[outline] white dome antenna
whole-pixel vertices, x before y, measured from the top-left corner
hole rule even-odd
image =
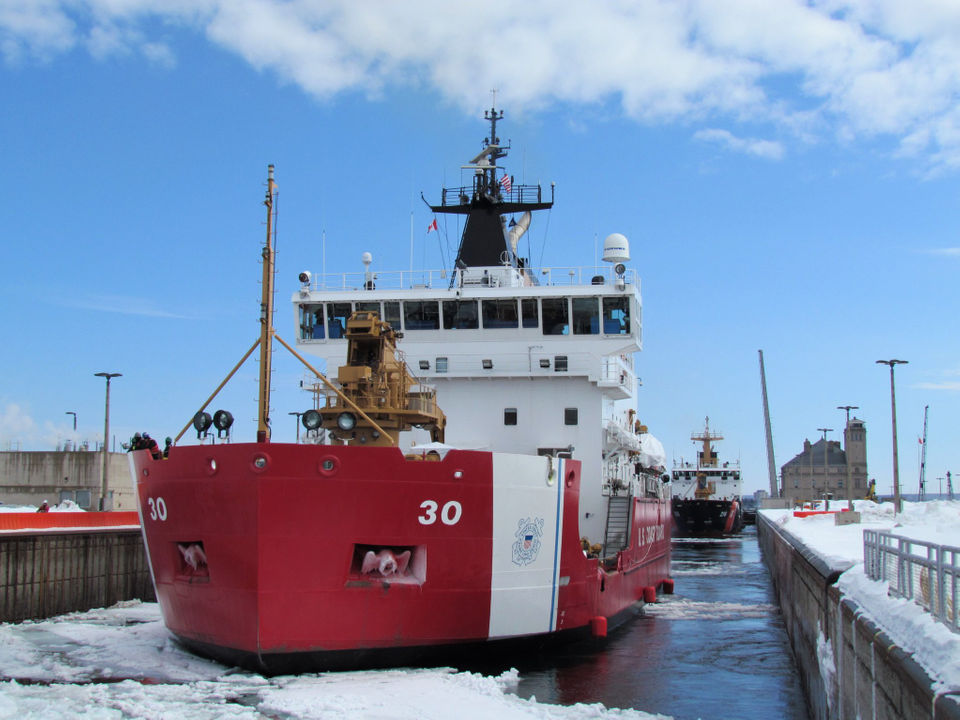
[[[604,243],[602,261],[613,263],[621,263],[630,261],[629,243],[628,239],[622,234],[618,233],[612,233],[605,238]]]

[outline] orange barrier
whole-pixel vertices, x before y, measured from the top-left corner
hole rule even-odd
[[[835,514],[838,512],[849,512],[849,508],[842,508],[838,510],[816,510],[794,511],[793,513],[794,517],[803,518],[814,515],[831,514]]]
[[[109,512],[56,512],[52,511],[44,513],[6,513],[0,512],[0,530],[13,530],[91,527],[103,528],[139,526],[139,517],[137,511]]]

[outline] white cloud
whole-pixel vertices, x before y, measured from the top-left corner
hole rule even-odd
[[[919,389],[939,391],[939,390],[954,391],[960,391],[960,381],[944,381],[942,382],[930,382],[918,383],[911,386],[912,388]]]
[[[254,66],[323,100],[347,90],[375,95],[388,85],[428,86],[450,101],[473,111],[486,102],[486,89],[497,87],[501,101],[519,111],[558,103],[619,104],[624,114],[644,122],[682,121],[762,124],[803,141],[828,133],[846,142],[871,137],[892,138],[903,157],[918,158],[929,168],[944,171],[960,169],[960,111],[954,99],[960,94],[960,4],[954,0],[771,0],[603,1],[561,5],[544,0],[453,3],[437,0],[196,0],[0,0],[0,53],[10,63],[64,52],[79,44],[98,57],[136,51],[167,66],[175,61],[170,45],[156,35],[173,27],[192,28]],[[784,152],[781,143],[739,139],[731,133],[729,138],[705,136],[737,150],[771,158]]]
[[[960,257],[960,247],[947,247],[945,248],[939,248],[931,249],[927,251],[927,253],[941,256],[954,257]]]
[[[750,138],[740,138],[735,136],[727,130],[719,129],[704,129],[694,133],[694,138],[699,140],[718,143],[731,150],[768,159],[779,160],[784,156],[784,149],[780,143],[773,141]]]

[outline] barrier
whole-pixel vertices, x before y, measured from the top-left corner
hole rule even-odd
[[[912,600],[930,613],[938,621],[944,624],[954,632],[960,632],[958,624],[957,592],[960,575],[960,548],[912,539],[885,531],[865,530],[863,534],[865,574],[872,579],[886,582],[891,595]]]
[[[52,511],[44,513],[37,512],[19,513],[0,513],[0,531],[39,530],[69,528],[121,528],[140,527],[139,515],[136,511],[114,512],[60,512]]]

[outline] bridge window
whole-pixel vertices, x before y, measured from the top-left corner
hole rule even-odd
[[[629,334],[630,330],[629,311],[629,298],[624,296],[617,297],[603,297],[603,334]]]
[[[597,297],[576,297],[572,299],[573,313],[573,330],[575,334],[599,334],[599,304]]]
[[[517,408],[505,408],[504,413],[504,426],[513,426],[517,425]]]
[[[328,331],[329,338],[334,339],[345,337],[346,324],[351,312],[351,305],[348,301],[347,303],[331,303],[327,305]]]
[[[400,301],[384,301],[383,305],[384,311],[383,319],[396,331],[401,330],[401,324]]]
[[[526,298],[520,300],[521,306],[522,328],[537,328],[539,323],[537,299],[533,298]]]
[[[476,300],[457,300],[453,301],[443,301],[442,305],[443,313],[443,327],[446,329],[477,329],[479,325],[477,302]]]
[[[439,305],[438,301],[405,301],[403,305],[404,319],[404,330],[435,330],[440,328],[440,322]]]
[[[376,312],[378,316],[382,319],[382,314],[381,307],[379,302],[364,301],[355,303],[355,311]]]
[[[578,408],[572,407],[574,408],[564,408],[564,424],[570,426],[574,426],[578,424]]]
[[[300,305],[300,338],[305,340],[310,339],[323,339],[325,336],[324,319],[324,305]]]
[[[543,324],[543,334],[550,335],[565,335],[569,334],[569,322],[568,303],[567,298],[542,298],[541,305]]]
[[[517,299],[490,299],[482,301],[483,324],[484,328],[518,328]]]

